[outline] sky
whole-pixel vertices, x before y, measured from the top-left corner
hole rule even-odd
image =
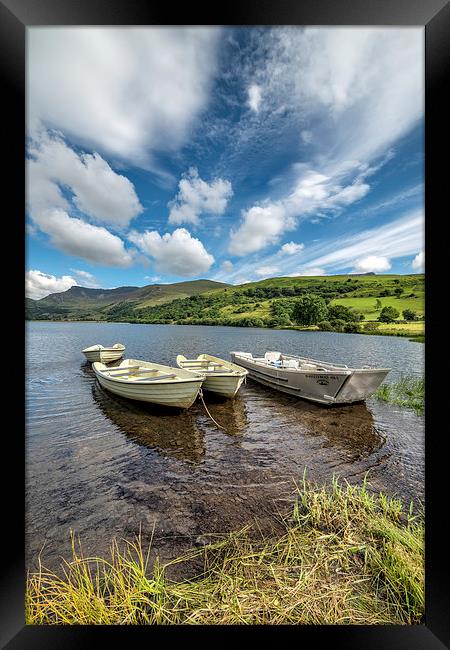
[[[202,278],[237,284],[278,276],[329,275],[340,273],[420,273],[424,268],[424,28],[195,27],[88,27],[32,27],[27,29],[26,294],[35,299],[76,286],[108,288],[177,282]]]

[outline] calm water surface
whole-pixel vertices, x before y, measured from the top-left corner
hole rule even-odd
[[[127,357],[152,360],[174,366],[177,353],[192,357],[204,351],[228,359],[230,350],[246,350],[261,354],[270,349],[353,365],[371,364],[391,367],[389,382],[404,374],[423,375],[424,345],[395,337],[240,328],[89,323],[57,323],[33,322],[27,324],[26,414],[27,418],[26,464],[26,541],[28,565],[33,569],[38,552],[43,548],[43,564],[56,570],[62,557],[70,556],[70,529],[80,535],[85,553],[107,554],[112,536],[130,538],[140,529],[148,536],[154,527],[153,551],[164,561],[191,547],[203,535],[236,529],[258,518],[263,529],[276,525],[274,513],[285,510],[293,497],[294,481],[301,478],[305,467],[310,478],[322,482],[335,474],[359,483],[367,471],[373,488],[416,502],[424,497],[424,421],[413,412],[372,399],[366,403],[329,409],[299,400],[248,381],[232,401],[204,395],[211,414],[226,430],[216,429],[198,400],[187,412],[164,410],[110,395],[100,387],[80,350],[90,345],[125,343]]]

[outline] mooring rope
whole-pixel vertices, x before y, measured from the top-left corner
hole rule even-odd
[[[220,425],[213,417],[209,411],[206,405],[203,397],[203,393],[202,389],[200,389],[199,394],[200,397],[204,407],[207,413],[210,418],[215,424],[218,428],[225,430],[226,428]]]

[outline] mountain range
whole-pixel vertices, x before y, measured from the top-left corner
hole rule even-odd
[[[32,320],[36,318],[41,319],[47,318],[52,320],[56,317],[66,317],[72,320],[79,318],[83,320],[97,317],[101,320],[105,319],[108,313],[113,307],[120,305],[129,309],[140,309],[170,302],[178,298],[186,298],[216,289],[220,289],[230,286],[224,283],[203,279],[170,284],[153,284],[142,287],[130,286],[125,286],[109,289],[88,288],[76,285],[63,292],[51,294],[37,301],[26,297],[26,318]]]

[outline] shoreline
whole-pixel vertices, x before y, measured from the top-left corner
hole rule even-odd
[[[158,559],[150,566],[151,535],[147,532],[145,545],[141,533],[132,541],[112,539],[110,558],[83,556],[81,541],[72,536],[72,559],[64,560],[62,576],[48,571],[40,563],[38,570],[28,575],[26,595],[26,624],[33,624],[252,624],[358,624],[362,625],[399,624],[403,625],[422,624],[424,615],[424,508],[415,513],[398,499],[372,490],[365,479],[359,486],[334,478],[320,487],[306,480],[305,473],[297,488],[297,497],[292,509],[280,517],[281,531],[264,537],[255,524],[221,535],[216,542],[207,541],[162,565]],[[181,563],[194,568],[196,577],[172,581],[165,570]]]
[[[164,325],[169,326],[176,325],[181,326],[212,327],[228,327],[236,329],[255,329],[247,327],[228,325],[214,324],[210,323],[206,324],[190,323],[166,323],[144,322],[127,320],[113,321],[106,320],[72,319],[57,320],[53,319],[25,319],[25,323],[32,322],[59,323],[93,323],[116,324],[156,325]],[[343,334],[360,334],[366,336],[387,336],[407,338],[416,342],[425,342],[425,333],[409,332],[383,332],[382,330],[370,332],[365,331],[353,332],[343,332],[315,329],[292,325],[293,326],[262,327],[256,329],[279,331],[284,330],[288,331],[317,332],[323,332]]]

